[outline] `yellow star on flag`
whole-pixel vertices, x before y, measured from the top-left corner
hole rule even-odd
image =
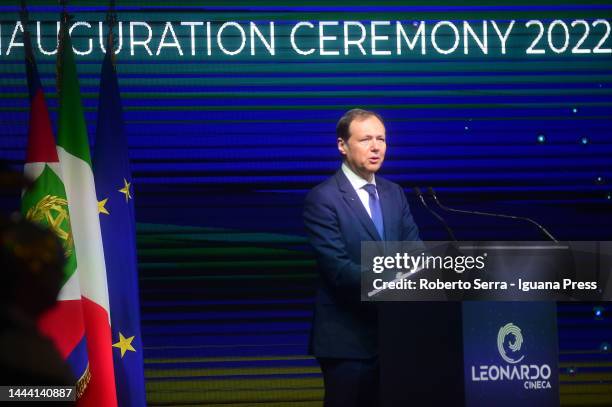
[[[135,336],[132,336],[128,338],[125,338],[121,332],[119,332],[119,342],[116,343],[111,346],[121,349],[121,357],[123,358],[124,354],[129,350],[135,352],[137,351],[134,348],[130,343],[134,340]]]
[[[98,212],[104,214],[109,215],[109,213],[105,206],[108,200],[108,198],[106,198],[98,202]]]
[[[124,177],[124,186],[123,188],[118,190],[120,192],[124,194],[125,195],[126,203],[127,203],[129,199],[133,199],[131,193],[130,194],[130,189],[131,183],[127,182],[127,181]]]

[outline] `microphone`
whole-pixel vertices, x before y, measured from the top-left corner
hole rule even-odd
[[[526,217],[502,214],[498,214],[485,212],[465,210],[450,208],[446,206],[441,203],[432,187],[428,187],[429,192],[438,206],[443,210],[451,212],[468,214],[494,217],[503,218],[526,221],[534,225],[545,235],[551,240],[556,243],[559,243],[557,239],[545,228],[540,224],[534,220],[530,218]]]
[[[453,232],[445,220],[436,212],[430,208],[425,199],[419,187],[415,186],[413,190],[420,200],[423,206],[443,225],[445,229],[451,240],[456,242],[457,240]]]

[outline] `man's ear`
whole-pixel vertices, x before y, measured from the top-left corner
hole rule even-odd
[[[338,138],[337,141],[337,146],[340,153],[344,156],[346,156],[347,155],[346,148],[347,147],[345,142],[342,138]]]

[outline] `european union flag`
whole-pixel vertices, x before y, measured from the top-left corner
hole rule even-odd
[[[123,113],[116,71],[112,59],[112,48],[109,44],[102,67],[100,86],[97,129],[93,164],[95,181],[108,282],[115,379],[119,406],[146,406],[143,367],[143,352],[141,336],[134,211],[133,190],[129,161],[127,140],[124,130]]]

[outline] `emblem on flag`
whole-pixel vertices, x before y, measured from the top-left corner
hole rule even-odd
[[[27,219],[37,223],[45,223],[62,241],[64,248],[66,259],[71,256],[74,246],[73,237],[70,231],[69,223],[70,221],[68,210],[68,203],[66,199],[57,196],[49,195],[45,195],[36,205],[28,209],[26,216]]]

